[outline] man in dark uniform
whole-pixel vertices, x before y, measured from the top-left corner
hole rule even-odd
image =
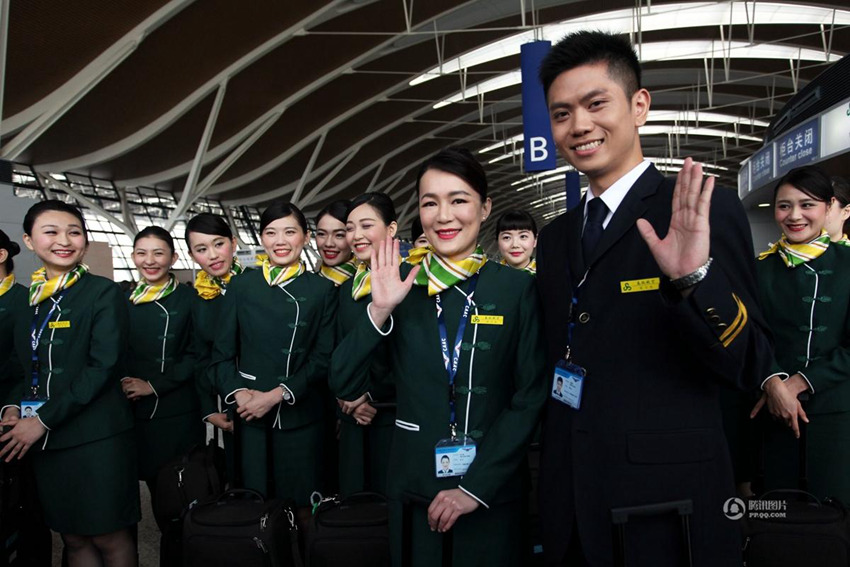
[[[598,32],[577,32],[557,43],[540,67],[555,143],[562,156],[588,178],[589,190],[579,206],[555,220],[541,232],[538,245],[538,283],[542,301],[553,390],[561,376],[569,377],[570,389],[560,396],[551,395],[547,406],[540,477],[540,504],[546,565],[614,565],[615,556],[625,552],[630,566],[680,566],[685,549],[680,512],[688,517],[694,565],[709,567],[740,565],[740,525],[722,515],[724,502],[735,495],[717,395],[723,385],[753,389],[766,377],[769,339],[755,302],[756,290],[752,243],[746,216],[734,190],[714,189],[711,177],[703,186],[702,168],[687,159],[676,181],[664,178],[642,154],[638,129],[647,119],[651,96],[640,84],[640,65],[626,38]],[[628,518],[624,540],[614,540],[615,516]],[[620,513],[628,507],[665,512],[638,516]]]

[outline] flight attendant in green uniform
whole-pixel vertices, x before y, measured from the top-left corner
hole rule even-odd
[[[850,250],[832,243],[824,227],[828,207],[833,194],[829,178],[815,166],[808,166],[791,171],[778,183],[774,196],[774,215],[783,233],[779,241],[761,255],[757,265],[763,312],[774,335],[775,351],[772,373],[762,384],[763,395],[751,413],[752,418],[765,406],[777,420],[761,419],[765,434],[765,489],[797,487],[799,476],[799,420],[808,423],[806,432],[809,491],[819,498],[833,496],[850,505],[850,350]],[[797,397],[806,391],[810,396],[802,404]]]
[[[533,256],[537,241],[537,228],[536,223],[531,215],[525,211],[517,209],[512,209],[504,213],[497,221],[497,241],[502,259],[501,263],[516,269],[522,270],[532,275],[536,275],[536,262]]]
[[[296,206],[276,200],[262,213],[260,227],[261,239],[267,255],[260,270],[249,270],[231,281],[221,309],[211,368],[219,391],[227,403],[238,403],[238,416],[246,422],[239,430],[242,456],[241,466],[245,487],[267,492],[266,435],[272,435],[275,496],[292,498],[300,507],[309,504],[311,492],[321,489],[325,409],[322,387],[326,382],[330,355],[333,348],[337,295],[333,282],[306,270],[300,256],[310,237],[305,217]]]
[[[157,471],[166,463],[204,440],[205,430],[202,423],[194,378],[196,358],[191,348],[193,292],[187,287],[180,285],[175,275],[169,271],[177,259],[172,236],[159,226],[149,226],[135,235],[132,259],[141,277],[129,296],[129,343],[126,365],[126,375],[122,380],[122,388],[128,400],[133,402],[140,479],[146,482],[153,494]]]
[[[26,314],[17,321],[14,344],[25,373],[18,391],[19,407],[30,408],[38,416],[16,420],[4,414],[4,424],[14,421],[13,428],[0,438],[6,444],[0,451],[0,457],[9,460],[23,457],[36,442],[41,450],[33,451],[33,466],[40,500],[48,526],[62,535],[70,566],[135,566],[137,556],[131,530],[140,517],[132,411],[121,393],[121,360],[126,348],[127,310],[117,284],[92,274],[82,262],[88,244],[85,223],[79,210],[63,202],[51,199],[32,206],[24,218],[24,241],[44,265],[33,274]]]
[[[9,408],[17,409],[20,401],[12,398],[18,391],[23,378],[23,371],[14,349],[14,334],[15,320],[18,315],[26,310],[27,304],[27,297],[26,288],[16,283],[13,257],[21,251],[18,244],[11,241],[4,231],[0,231],[0,420],[3,416],[3,410]]]
[[[383,345],[375,350],[367,363],[368,391],[352,402],[339,401],[341,410],[339,469],[341,494],[367,490],[384,494],[386,490],[388,459],[395,421],[395,409],[386,407],[378,410],[369,402],[395,403],[395,388],[387,347]],[[374,248],[383,244],[387,237],[395,237],[397,230],[396,213],[391,199],[383,193],[364,193],[353,200],[346,225],[348,243],[358,261],[356,274],[340,288],[339,308],[337,314],[337,341],[341,341],[356,325],[363,316],[370,299],[370,263]]]
[[[850,183],[845,179],[839,176],[833,176],[831,179],[834,197],[829,203],[825,227],[830,236],[832,242],[846,247],[850,247],[850,239],[847,234],[850,221]]]
[[[236,240],[228,224],[219,216],[209,213],[200,213],[188,221],[185,236],[191,256],[201,269],[195,280],[196,299],[192,304],[194,351],[196,357],[195,382],[198,393],[202,419],[225,432],[232,433],[233,425],[228,414],[219,402],[219,396],[209,369],[218,320],[227,288],[233,277],[242,273],[243,269],[235,256]],[[228,456],[228,470],[232,475],[232,437],[224,436],[225,451]]]
[[[346,238],[346,222],[351,203],[347,200],[338,200],[331,203],[321,210],[315,219],[316,225],[316,246],[321,256],[322,262],[317,273],[339,286],[354,275],[356,268],[356,262]]]
[[[534,280],[521,272],[487,260],[478,243],[481,225],[492,210],[484,171],[467,149],[449,148],[427,160],[419,171],[417,186],[420,219],[431,248],[413,250],[406,264],[399,269],[399,243],[389,238],[373,253],[370,264],[371,300],[361,318],[334,351],[330,385],[340,399],[356,400],[370,389],[369,376],[362,370],[382,343],[388,345],[399,405],[388,473],[393,563],[400,565],[402,549],[402,496],[407,491],[430,499],[430,507],[413,512],[412,554],[415,565],[439,565],[441,554],[440,532],[453,531],[454,565],[514,566],[524,564],[519,535],[524,517],[522,471],[526,451],[548,391],[544,367],[538,300]],[[449,455],[451,475],[442,466],[443,456]]]

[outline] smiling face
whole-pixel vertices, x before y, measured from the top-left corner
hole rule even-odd
[[[789,184],[783,184],[778,188],[774,209],[775,219],[789,242],[796,244],[809,242],[818,236],[824,228],[827,214],[827,202],[819,201]]]
[[[165,283],[169,276],[169,271],[178,258],[177,254],[173,252],[165,241],[153,236],[147,236],[135,241],[133,253],[133,261],[141,276],[150,285],[160,285]]]
[[[35,220],[30,234],[24,234],[24,241],[27,247],[35,253],[44,265],[47,271],[47,277],[52,278],[70,271],[82,260],[87,248],[86,236],[80,222],[74,215],[65,212],[48,210],[40,214]]]
[[[346,225],[331,215],[326,213],[319,221],[317,225],[316,236],[316,244],[322,258],[322,263],[326,266],[333,267],[347,262],[351,257],[351,249],[346,237]]]
[[[502,257],[509,266],[519,269],[525,268],[530,262],[537,240],[531,230],[506,230],[499,233],[498,240],[499,249]]]
[[[213,235],[197,232],[189,232],[190,254],[197,264],[209,275],[215,277],[222,277],[228,274],[232,266],[236,245],[236,239],[218,235]]]
[[[371,254],[374,246],[383,242],[387,236],[395,236],[398,224],[394,221],[387,225],[377,210],[365,202],[353,209],[349,214],[346,226],[346,239],[354,255],[358,260],[369,263],[371,259]]]
[[[303,230],[295,216],[291,215],[274,220],[264,228],[261,237],[262,243],[272,265],[287,267],[292,265],[299,261],[303,248],[309,240],[311,232]]]
[[[419,198],[420,218],[426,238],[439,255],[454,261],[463,260],[475,251],[482,222],[486,219],[490,212],[491,202],[489,198],[482,202],[480,194],[461,178],[453,174],[435,169],[428,169],[420,180],[418,192]]]
[[[561,73],[550,86],[547,96],[552,132],[555,144],[563,158],[579,171],[585,174],[595,195],[599,195],[621,177],[640,163],[643,159],[637,127],[645,124],[650,104],[650,96],[646,89],[639,89],[631,97],[627,96],[621,83],[609,76],[607,71],[608,63],[602,62],[580,66]]]

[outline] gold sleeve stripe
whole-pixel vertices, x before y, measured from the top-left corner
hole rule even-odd
[[[733,294],[735,300],[739,307],[739,312],[742,316],[741,321],[736,330],[727,339],[723,341],[723,346],[728,347],[738,336],[745,327],[747,323],[748,319],[748,315],[747,310],[744,304],[737,296]]]
[[[726,338],[732,334],[738,326],[744,316],[742,310],[743,305],[736,295],[733,293],[733,298],[738,306],[738,310],[737,314],[735,318],[729,327],[721,334],[720,339],[721,342],[726,340]]]

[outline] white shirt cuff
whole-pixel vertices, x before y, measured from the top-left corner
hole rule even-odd
[[[6,409],[11,408],[15,408],[19,410],[20,413],[20,406],[14,404],[10,404],[0,407],[0,420],[2,420],[2,417]]]
[[[779,377],[783,381],[787,380],[789,376],[787,373],[781,372],[779,373],[775,373],[771,375],[764,379],[760,385],[760,389],[763,390],[765,385],[767,381],[774,377]]]
[[[370,321],[377,332],[382,336],[388,336],[392,332],[394,324],[392,315],[389,316],[389,329],[384,333],[375,323],[372,317],[371,312],[371,301],[367,306],[367,314]]]
[[[803,372],[799,371],[796,373],[800,374],[807,384],[809,389],[809,393],[814,394],[814,389],[809,379],[807,378]]]
[[[224,401],[227,404],[231,404],[235,403],[235,393],[248,390],[248,388],[238,388],[233,391],[225,396]]]
[[[288,400],[284,394],[282,397],[282,401],[286,403],[291,406],[295,404],[295,397],[293,392],[285,384],[281,383],[278,385],[290,396]]]
[[[464,492],[466,494],[474,499],[487,509],[489,509],[489,506],[482,500],[463,487],[459,485],[458,488]]]

